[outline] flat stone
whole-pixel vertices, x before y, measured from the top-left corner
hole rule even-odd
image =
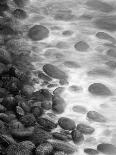
[[[72,119],[65,117],[61,117],[58,121],[59,126],[65,130],[72,130],[76,128],[76,124],[75,123]]]
[[[112,16],[107,16],[101,17],[95,20],[94,23],[96,27],[96,28],[104,30],[107,30],[109,32],[115,32],[116,30],[116,24],[115,19],[116,21],[116,16],[114,15],[110,15]]]
[[[101,114],[95,111],[89,111],[87,114],[87,118],[95,122],[105,123],[107,121],[105,117]]]
[[[75,68],[73,69],[77,68],[80,68],[80,66],[77,62],[71,61],[66,61],[65,60],[64,65],[69,68]]]
[[[28,37],[33,41],[40,41],[45,39],[49,37],[49,29],[46,27],[42,25],[35,25],[31,27],[28,32]]]
[[[61,79],[59,80],[63,79],[67,79],[67,76],[65,72],[61,70],[57,67],[51,64],[45,64],[43,67],[43,71],[49,76],[56,79]]]
[[[98,151],[104,154],[111,155],[115,155],[116,153],[116,146],[112,144],[108,143],[100,143],[102,144],[98,144],[97,149]]]
[[[113,5],[109,4],[111,3],[104,2],[100,0],[94,1],[96,0],[88,0],[85,4],[87,5],[89,9],[98,11],[106,13],[110,13],[110,12],[114,11],[114,9]]]
[[[84,106],[78,105],[76,105],[72,107],[72,110],[77,113],[85,114],[87,111],[87,110]]]
[[[96,155],[100,153],[96,150],[91,148],[85,148],[84,151],[86,154],[91,155]]]
[[[82,52],[86,52],[89,48],[89,44],[84,41],[80,41],[76,43],[75,43],[74,47],[76,51]]]
[[[62,98],[58,95],[54,95],[52,101],[52,109],[55,113],[60,114],[62,114],[65,110],[66,104],[63,98]]]
[[[86,134],[91,134],[96,130],[94,128],[88,125],[80,123],[80,124],[77,125],[77,131],[78,129],[81,133]]]
[[[106,97],[113,95],[112,94],[112,90],[111,92],[110,88],[108,88],[105,84],[99,83],[93,83],[89,85],[88,89],[89,93],[90,93],[95,96]]]
[[[112,42],[116,42],[116,39],[109,34],[105,32],[101,31],[100,31],[96,33],[96,37],[99,39],[106,40]]]

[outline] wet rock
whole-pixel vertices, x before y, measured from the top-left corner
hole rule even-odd
[[[84,41],[80,41],[76,43],[75,43],[74,47],[76,51],[82,52],[86,52],[89,48],[89,44]]]
[[[29,0],[19,0],[21,1],[17,0],[13,0],[16,5],[21,8],[25,6],[25,5],[29,3]]]
[[[43,113],[43,109],[40,107],[33,107],[32,110],[32,112],[36,119],[38,119]]]
[[[87,111],[87,110],[84,106],[78,105],[76,105],[72,107],[72,110],[77,113],[85,114]]]
[[[66,67],[75,69],[76,68],[80,68],[80,65],[77,63],[73,61],[65,61],[64,64]]]
[[[5,36],[9,36],[7,35],[13,36],[17,34],[17,30],[16,32],[10,25],[2,24],[0,26],[0,33],[3,37],[3,34]],[[0,9],[6,10],[6,8],[4,8],[4,7],[0,5]]]
[[[91,148],[85,148],[84,151],[86,154],[91,155],[96,155],[100,153],[96,150]]]
[[[48,155],[52,153],[53,149],[52,145],[49,143],[43,143],[45,144],[41,144],[37,147],[35,153],[36,151],[36,155]]]
[[[116,49],[110,48],[112,49],[108,49],[106,52],[107,56],[114,58],[116,58]]]
[[[16,106],[16,102],[15,98],[11,95],[7,95],[9,96],[4,97],[1,104],[7,108],[9,110],[11,110],[15,108]]]
[[[1,88],[0,86],[0,98],[4,98],[8,92],[7,91],[5,88]]]
[[[7,132],[6,126],[4,121],[0,120],[0,134],[6,134]]]
[[[59,97],[61,96],[54,95],[52,101],[52,109],[55,113],[60,114],[64,112],[65,110],[66,104],[63,98]]]
[[[0,0],[0,4],[7,4],[8,1],[6,0]]]
[[[34,87],[30,85],[25,84],[22,89],[22,94],[28,97],[31,97],[34,91]]]
[[[79,144],[83,142],[84,141],[84,137],[82,133],[78,130],[73,130],[71,133],[73,142],[76,144]]]
[[[16,129],[19,130],[17,129],[23,130],[24,128],[23,124],[17,120],[15,119],[16,120],[12,120],[9,124],[9,129],[11,130]]]
[[[88,111],[87,116],[87,118],[95,122],[104,123],[108,120],[101,114],[95,111]]]
[[[20,120],[26,127],[33,126],[35,125],[36,121],[36,120],[33,114],[27,114],[23,116],[20,118]]]
[[[116,153],[116,146],[112,145],[114,144],[106,143],[100,143],[102,144],[98,144],[97,149],[98,151],[104,154],[111,155],[115,155]]]
[[[57,126],[57,124],[50,120],[46,118],[38,118],[37,120],[38,124],[39,124],[45,129],[51,129],[49,130],[56,128]]]
[[[10,119],[7,114],[3,113],[0,113],[0,120],[5,121],[3,122],[9,123],[10,121]]]
[[[75,146],[70,144],[71,143],[67,143],[59,140],[54,140],[50,139],[52,140],[48,140],[52,145],[55,150],[58,151],[62,151],[68,154],[71,154],[76,152],[77,150]]]
[[[42,101],[41,107],[46,110],[48,110],[52,109],[52,103],[49,101],[44,101],[43,103]]]
[[[48,82],[53,80],[48,76],[46,75],[41,71],[37,71],[38,75],[39,78],[43,80]]]
[[[70,140],[68,136],[66,134],[57,132],[53,132],[52,134],[54,138],[60,140],[65,141],[69,141]]]
[[[43,71],[49,76],[56,79],[67,79],[67,77],[66,73],[55,66],[51,64],[45,64],[43,67]]]
[[[60,85],[68,85],[70,83],[66,80],[68,79],[62,79],[59,81]]]
[[[25,155],[31,155],[31,151],[29,150],[24,146],[20,144],[13,144],[9,145],[9,147],[7,149],[7,155],[14,155],[18,154]]]
[[[91,134],[96,130],[94,128],[88,125],[80,123],[80,124],[77,125],[77,131],[78,129],[81,133],[86,134]]]
[[[101,96],[102,98],[102,96],[104,97],[107,96],[105,97],[110,96],[112,95],[111,89],[110,91],[110,87],[109,89],[105,84],[99,83],[93,83],[89,85],[88,90],[91,94],[97,96]]]
[[[2,105],[0,103],[0,113],[4,113],[6,110],[6,108]]]
[[[38,145],[45,142],[49,139],[52,139],[53,138],[51,133],[50,133],[46,131],[41,128],[39,127],[41,126],[36,125],[34,129],[34,130],[31,140],[32,138],[32,142],[36,145]]]
[[[24,111],[20,106],[16,106],[16,113],[18,116],[19,117],[24,116],[25,112]]]
[[[65,88],[63,87],[57,87],[53,92],[54,95],[56,95],[60,96],[62,92],[63,92]]]
[[[33,41],[40,41],[45,39],[49,37],[49,29],[46,27],[42,25],[35,25],[31,27],[28,32],[28,37]]]
[[[111,69],[115,69],[116,67],[116,62],[113,60],[109,60],[111,61],[107,61],[105,64]]]
[[[100,0],[95,1],[89,0],[86,2],[87,7],[92,10],[99,11],[105,13],[109,13],[113,11],[114,11],[114,6],[107,2],[104,2]]]
[[[15,18],[20,19],[26,19],[27,17],[27,15],[26,11],[25,11],[22,9],[15,9],[12,13]]]
[[[19,143],[31,151],[33,151],[34,148],[35,150],[35,145],[30,141],[26,140]]]
[[[67,155],[65,152],[61,151],[57,151],[53,154],[56,155]]]
[[[69,43],[64,41],[58,41],[56,45],[55,46],[56,48],[61,49],[69,49],[70,47]]]
[[[59,86],[56,84],[48,84],[47,87],[49,88],[53,88]]]
[[[60,118],[59,118],[58,122],[59,126],[65,130],[72,130],[76,128],[76,124],[75,123],[72,119],[66,117],[62,117]]]
[[[100,31],[96,33],[96,37],[99,39],[106,40],[112,42],[116,42],[116,39],[109,34],[105,32],[101,31]]]
[[[4,64],[7,64],[12,63],[12,59],[10,53],[4,49],[0,48],[0,62]],[[1,30],[0,29],[0,31],[1,31]]]
[[[62,32],[62,35],[66,37],[72,36],[73,35],[73,31],[71,30],[66,30]]]
[[[0,11],[2,12],[9,11],[9,5],[8,7],[7,3],[2,4],[4,3],[1,4],[0,2]]]
[[[116,30],[116,23],[114,22],[116,18],[114,15],[110,15],[108,16],[104,16],[99,18],[94,21],[95,27],[98,29],[106,30],[110,32],[115,32]]]

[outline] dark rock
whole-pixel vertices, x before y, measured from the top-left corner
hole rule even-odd
[[[5,124],[5,122],[1,120],[0,121],[0,134],[6,134],[7,130]]]
[[[41,105],[42,108],[46,110],[48,110],[52,109],[52,103],[49,101],[43,101]]]
[[[7,91],[5,88],[0,88],[0,98],[4,98],[8,92]]]
[[[91,134],[96,130],[94,128],[88,125],[84,124],[80,123],[82,124],[78,124],[77,127],[77,131],[78,129],[81,133],[86,134]]]
[[[21,8],[25,6],[27,6],[25,5],[29,3],[29,0],[19,0],[21,1],[17,0],[13,0],[16,5]]]
[[[103,115],[95,111],[88,111],[87,116],[87,118],[95,122],[105,123],[107,120]]]
[[[20,19],[26,19],[27,17],[27,15],[26,11],[25,11],[22,9],[15,9],[12,13],[15,18]]]
[[[28,37],[33,41],[40,41],[45,39],[49,37],[49,29],[46,27],[42,25],[35,25],[31,27],[28,32]]]
[[[105,63],[110,69],[115,69],[116,67],[116,61],[112,60],[108,61]]]
[[[78,105],[76,105],[72,107],[72,110],[77,113],[81,113],[84,114],[88,111],[87,110],[84,106]]]
[[[89,0],[86,2],[87,7],[91,10],[98,11],[105,13],[109,13],[113,11],[114,11],[114,6],[107,2],[104,2],[100,0],[95,1]]]
[[[32,107],[32,112],[36,119],[38,119],[43,113],[43,109],[40,107],[34,107],[33,109]]]
[[[60,85],[68,85],[70,83],[66,80],[68,79],[62,79],[59,81]]]
[[[18,116],[19,117],[24,116],[25,112],[24,111],[20,106],[16,106],[16,113]]]
[[[0,0],[0,4],[7,4],[8,1],[6,0]]]
[[[48,84],[47,87],[50,88],[57,87],[59,85],[55,84]]]
[[[66,37],[72,36],[73,35],[73,31],[69,30],[66,30],[62,32],[62,35]]]
[[[111,57],[115,59],[116,57],[116,49],[111,48],[106,51],[107,56]]]
[[[115,21],[116,19],[115,15],[110,15],[108,16],[103,16],[99,18],[97,18],[94,22],[96,28],[99,29],[106,30],[110,32],[115,32],[116,30],[116,25]]]
[[[86,154],[91,155],[96,155],[100,153],[96,150],[91,148],[85,148],[84,151]]]
[[[74,47],[76,51],[83,52],[87,52],[89,48],[89,44],[84,41],[80,41],[76,43],[75,43]]]
[[[74,130],[71,132],[72,138],[74,143],[77,144],[82,143],[84,141],[84,137],[82,133],[78,130]]]
[[[16,142],[11,135],[6,134],[2,134],[1,136],[0,134],[0,143],[1,143],[6,146],[8,146],[12,144],[16,144]]]
[[[116,146],[112,145],[114,144],[106,143],[100,143],[102,144],[98,144],[97,149],[98,151],[104,154],[111,155],[115,155],[116,153]]]
[[[9,11],[9,5],[8,7],[7,3],[1,4],[0,2],[0,10],[1,12],[8,11]]]
[[[39,78],[43,80],[49,82],[53,80],[48,76],[46,75],[41,71],[37,71],[38,75]]]
[[[3,113],[0,113],[0,120],[5,121],[3,122],[9,123],[10,121],[10,119],[7,114]]]
[[[22,130],[24,129],[24,127],[22,123],[15,119],[16,120],[11,120],[11,122],[9,124],[9,128],[12,132],[13,129]]]
[[[11,56],[9,52],[4,49],[0,48],[0,62],[4,64],[9,64],[9,63],[12,63],[12,59]],[[1,28],[0,28],[1,29]],[[1,30],[0,30],[1,31]]]
[[[22,94],[28,97],[31,97],[34,91],[34,87],[30,85],[25,84],[24,86],[23,84],[22,93]]]
[[[57,126],[57,124],[50,120],[46,118],[38,118],[37,120],[38,124],[39,124],[45,129],[51,129],[49,130],[56,128]]]
[[[0,113],[4,113],[6,110],[6,108],[2,105],[0,103]]]
[[[60,96],[64,90],[66,88],[62,87],[57,87],[53,92],[54,95],[56,95]]]
[[[40,145],[40,144],[45,142],[49,139],[52,139],[53,138],[51,133],[50,133],[46,131],[41,128],[39,127],[41,126],[36,125],[31,139],[32,139],[32,142],[36,145]]]
[[[52,134],[54,138],[60,140],[65,141],[69,141],[70,140],[68,136],[65,134],[57,132],[53,132]]]
[[[33,143],[30,141],[26,140],[19,143],[31,151],[33,151],[34,148],[35,150],[35,146],[34,143]]]
[[[9,145],[9,147],[7,149],[7,155],[14,155],[18,154],[23,155],[31,155],[31,151],[24,146],[20,144],[13,144]]]
[[[64,117],[61,117],[58,121],[59,126],[65,130],[72,130],[76,128],[76,124],[75,123],[72,119]]]
[[[61,96],[54,95],[52,101],[52,109],[55,113],[60,114],[64,112],[65,110],[66,104],[63,98],[59,97]]]
[[[104,97],[107,96],[105,97],[110,96],[112,95],[112,91],[104,84],[100,83],[93,83],[89,85],[88,90],[92,95],[98,96],[102,97],[102,96]]]
[[[48,155],[52,153],[53,149],[52,145],[49,143],[43,143],[45,144],[41,144],[37,147],[35,153],[36,151],[36,155]]]
[[[53,154],[56,155],[67,155],[65,152],[61,151],[57,151]]]
[[[99,39],[106,40],[112,42],[116,42],[116,39],[109,34],[105,32],[101,31],[100,31],[96,33],[96,37]]]
[[[15,108],[16,106],[16,102],[15,98],[11,95],[7,95],[9,96],[4,97],[1,104],[7,108],[9,110],[11,110]]]
[[[43,67],[43,71],[49,76],[56,79],[61,79],[59,80],[63,79],[67,79],[67,76],[65,72],[61,70],[57,67],[51,64],[45,64]]]
[[[23,116],[20,118],[20,120],[26,127],[33,126],[35,125],[36,121],[36,120],[33,114],[27,114]]]
[[[52,140],[48,140],[52,145],[55,150],[58,151],[62,151],[68,154],[71,154],[76,152],[77,150],[75,146],[70,144],[71,143],[67,143],[59,140],[54,140],[50,139]]]
[[[12,29],[10,25],[6,25],[0,24],[0,34],[6,36],[10,35],[13,36],[17,34],[17,33],[14,29],[13,31],[13,27]],[[3,8],[1,8],[0,6],[1,9],[5,9]]]

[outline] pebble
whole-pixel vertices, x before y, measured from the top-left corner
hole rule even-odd
[[[26,140],[19,143],[24,146],[31,151],[36,148],[35,147],[35,145],[30,141]]]
[[[96,155],[100,153],[96,150],[91,148],[85,148],[84,151],[86,154],[91,155]]]
[[[66,104],[64,100],[64,99],[57,95],[54,95],[52,101],[52,110],[56,113],[58,114],[62,114],[65,110]]]
[[[67,142],[68,143],[58,140],[53,140],[55,139],[51,140],[53,139],[47,141],[50,142],[55,150],[58,151],[62,151],[68,154],[72,154],[76,152],[77,150],[75,146],[76,145],[73,145]]]
[[[49,143],[43,143],[45,144],[40,144],[36,149],[35,154],[38,155],[48,155],[52,153],[53,149],[52,145]]]
[[[101,31],[100,31],[96,33],[96,37],[99,39],[107,40],[108,41],[112,42],[116,42],[116,39],[109,34],[105,32]]]
[[[111,3],[101,1],[101,0],[94,1],[92,0],[88,0],[85,4],[87,5],[88,9],[93,10],[99,11],[105,13],[109,13],[113,11],[114,11],[114,9],[113,5],[109,4]]]
[[[59,118],[58,122],[59,126],[65,130],[72,130],[76,128],[76,124],[75,123],[72,119],[66,117],[62,117],[60,118]]]
[[[41,71],[37,71],[38,75],[39,78],[43,80],[49,82],[53,80],[48,76],[46,75]]]
[[[67,76],[65,72],[61,70],[57,67],[51,64],[45,64],[43,67],[43,71],[49,76],[56,79],[61,79],[59,80],[63,79],[67,79]]]
[[[91,134],[96,130],[94,128],[88,125],[80,123],[80,124],[77,125],[77,131],[78,129],[81,133],[86,134]]]
[[[72,110],[77,113],[85,114],[87,111],[87,110],[84,106],[78,105],[76,105],[72,107]]]
[[[46,110],[48,110],[52,109],[52,103],[49,101],[43,101],[41,105],[42,108]]]
[[[95,27],[98,29],[105,30],[109,32],[115,32],[116,30],[116,25],[115,21],[116,19],[115,15],[111,15],[107,16],[104,16],[99,18],[94,21]]]
[[[65,88],[63,87],[57,87],[53,92],[54,95],[56,95],[60,96],[63,92]]]
[[[66,134],[57,132],[53,132],[52,134],[54,138],[60,140],[65,141],[69,141],[70,140],[68,136]]]
[[[101,96],[106,97],[113,95],[111,89],[110,91],[110,87],[109,89],[105,84],[99,83],[93,83],[89,85],[88,89],[89,93],[90,93],[95,96],[98,96],[103,97]]]
[[[40,41],[45,39],[49,37],[49,29],[46,27],[42,25],[35,25],[31,27],[28,32],[28,37],[33,41]]]
[[[80,68],[80,66],[77,62],[71,61],[65,61],[64,64],[66,67],[76,69],[76,68]]]
[[[29,3],[29,0],[19,0],[21,1],[17,0],[13,0],[16,5],[21,8],[25,6],[25,5]]]
[[[64,30],[62,33],[63,36],[67,37],[72,36],[74,32],[71,30]]]
[[[27,15],[26,11],[25,11],[22,9],[15,9],[12,13],[15,18],[20,19],[26,19],[27,17]]]
[[[107,121],[105,117],[101,114],[95,111],[88,111],[87,116],[87,118],[95,122],[104,123]]]
[[[116,57],[116,49],[111,48],[113,49],[108,49],[106,52],[107,56],[111,57],[115,59]]]
[[[23,116],[20,118],[20,120],[22,123],[23,124],[27,127],[32,126],[34,126],[36,122],[36,120],[33,114],[27,114]]]
[[[97,150],[102,153],[104,154],[111,155],[115,155],[116,153],[116,146],[112,144],[108,143],[102,143],[97,145]]]
[[[81,52],[87,52],[89,48],[89,44],[87,42],[83,41],[78,41],[80,42],[76,42],[74,46],[75,50]]]
[[[78,130],[73,130],[71,133],[73,142],[76,144],[79,144],[83,142],[84,141],[84,137],[82,133]]]

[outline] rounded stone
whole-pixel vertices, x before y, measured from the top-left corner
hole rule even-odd
[[[100,152],[104,154],[111,155],[115,155],[116,153],[116,146],[112,145],[114,144],[106,143],[102,143],[97,145],[97,150]]]
[[[85,148],[84,151],[86,154],[91,155],[96,155],[100,153],[96,150],[91,148]]]
[[[40,41],[45,39],[49,37],[49,32],[48,28],[42,25],[35,25],[31,27],[28,32],[28,37],[33,41]]]
[[[112,95],[111,89],[110,91],[110,87],[109,89],[105,84],[99,83],[93,83],[89,85],[88,90],[91,94],[97,96],[101,96],[102,98],[102,96],[104,97],[107,96],[105,97],[110,96]]]
[[[108,120],[101,114],[95,111],[88,111],[87,116],[87,118],[95,122],[104,123]]]
[[[74,143],[77,144],[82,143],[84,141],[84,137],[82,133],[78,130],[74,130],[71,132],[72,138]]]
[[[74,47],[76,51],[82,52],[86,52],[89,48],[89,44],[84,41],[80,41],[76,43],[75,43]]]
[[[108,40],[106,41],[115,42],[116,40],[116,39],[109,34],[105,32],[101,31],[100,31],[96,33],[96,37],[99,39]]]
[[[78,129],[81,133],[86,134],[91,134],[96,130],[94,128],[88,125],[80,123],[80,124],[77,125],[77,131]]]
[[[76,128],[76,124],[75,123],[72,119],[65,117],[61,117],[58,121],[59,126],[65,130],[72,130]]]
[[[36,151],[36,155],[48,155],[52,153],[53,149],[52,145],[49,143],[43,143],[45,144],[41,144],[37,147],[35,153]]]
[[[21,1],[17,0],[13,0],[16,5],[21,8],[25,6],[29,3],[29,0],[19,0]]]
[[[15,9],[12,13],[15,18],[20,19],[26,19],[27,17],[27,15],[26,11],[25,11],[22,9]]]
[[[109,48],[106,52],[107,56],[111,57],[115,59],[116,57],[116,50],[112,48],[110,50]]]
[[[80,68],[80,66],[77,62],[71,61],[65,61],[64,64],[66,67],[74,69],[79,68]]]
[[[72,107],[72,110],[77,113],[85,114],[87,111],[87,110],[84,106],[78,105],[76,105]]]
[[[67,79],[67,76],[65,72],[61,70],[57,67],[51,64],[45,64],[43,67],[43,71],[49,76],[53,78],[61,80],[62,79]]]

